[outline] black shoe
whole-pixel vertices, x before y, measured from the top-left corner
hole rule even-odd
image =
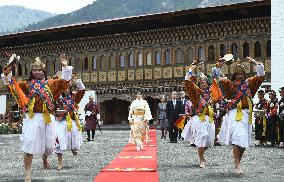
[[[190,147],[196,147],[196,145],[195,144],[191,144]]]
[[[165,137],[162,135],[161,138],[162,139]]]
[[[94,141],[94,138],[92,138],[91,141]]]
[[[88,143],[90,140],[88,137],[87,139]]]
[[[220,146],[222,145],[218,142],[217,142],[213,145],[216,146]]]
[[[170,142],[171,143],[173,143],[172,139]]]

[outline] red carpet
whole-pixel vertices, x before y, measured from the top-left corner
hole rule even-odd
[[[126,145],[118,156],[108,165],[95,177],[94,182],[133,182],[134,179],[137,182],[158,182],[159,180],[157,169],[157,151],[156,134],[156,130],[150,130],[149,136],[149,140],[148,145],[144,143],[144,148],[139,152],[136,151],[136,146],[129,144]]]

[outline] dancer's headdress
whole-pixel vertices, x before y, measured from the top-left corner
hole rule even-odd
[[[41,62],[40,58],[38,57],[36,57],[34,63],[32,63],[31,68],[34,69],[42,69],[42,71],[45,67],[45,64]]]

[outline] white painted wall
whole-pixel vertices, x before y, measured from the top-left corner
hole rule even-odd
[[[85,115],[84,109],[86,104],[89,102],[89,96],[93,95],[92,96],[95,98],[95,102],[97,100],[96,93],[95,91],[91,90],[90,91],[86,91],[84,96],[79,104],[79,115],[80,113],[79,119],[84,119],[81,121],[84,121]]]
[[[271,13],[271,36],[272,40],[271,47],[271,86],[273,90],[277,91],[277,95],[278,93],[278,89],[283,86],[284,86],[284,10],[283,12],[284,6],[284,1],[282,0],[274,0],[270,2],[272,2]]]
[[[0,95],[0,101],[1,105],[0,110],[0,114],[4,115],[6,111],[6,98],[7,100],[6,95]]]

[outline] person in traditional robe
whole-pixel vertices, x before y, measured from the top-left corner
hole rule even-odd
[[[272,89],[269,93],[269,97],[270,99],[268,102],[268,106],[266,110],[267,124],[267,138],[268,142],[270,142],[269,146],[272,147],[274,147],[278,141],[277,132],[278,117],[277,113],[278,107],[278,101],[276,97],[276,92],[273,90]]]
[[[71,88],[69,88],[63,92],[59,98],[56,102],[56,107],[57,111],[55,115],[56,121],[56,135],[55,152],[58,158],[58,165],[57,170],[61,170],[63,167],[63,152],[67,150],[71,150],[74,156],[76,156],[79,150],[82,143],[81,126],[80,122],[78,118],[78,105],[84,95],[85,91],[85,87],[81,80],[82,79],[73,78],[73,84],[76,85],[78,91],[73,95]]]
[[[61,55],[62,73],[62,79],[53,79],[47,80],[47,76],[44,70],[45,66],[38,57],[31,66],[30,78],[28,80],[16,82],[11,73],[12,67],[7,67],[3,74],[1,76],[4,82],[20,104],[26,97],[28,101],[23,105],[21,104],[24,114],[22,133],[20,137],[22,145],[21,147],[24,154],[25,182],[31,181],[31,166],[33,157],[35,154],[39,154],[43,155],[43,165],[45,169],[49,169],[50,167],[47,157],[53,152],[56,135],[55,137],[54,117],[55,109],[54,100],[57,100],[63,91],[67,89],[72,75],[73,66],[67,66],[67,60],[65,55]]]
[[[143,144],[144,140],[147,144],[148,140],[148,136],[149,128],[148,124],[149,122],[152,118],[151,112],[148,104],[147,101],[142,98],[142,93],[143,92],[139,91],[136,96],[136,100],[133,101],[130,106],[128,118],[129,123],[131,128],[130,133],[129,143],[134,144],[136,145],[137,151],[141,151],[143,148]]]
[[[200,168],[205,168],[206,162],[204,155],[205,151],[214,144],[215,134],[215,127],[213,118],[214,114],[211,104],[212,103],[208,84],[208,80],[206,76],[202,73],[200,75],[198,79],[198,85],[191,81],[190,77],[196,69],[196,65],[192,65],[189,70],[186,77],[185,84],[185,89],[189,97],[189,99],[192,103],[192,121],[191,130],[192,134],[191,141],[193,143],[198,147],[199,165]]]
[[[281,98],[278,104],[279,108],[279,114],[278,112],[279,121],[278,119],[279,126],[280,142],[279,148],[284,148],[284,87],[281,87],[279,91]]]
[[[187,118],[187,121],[185,125],[181,135],[184,139],[184,141],[185,141],[189,142],[191,147],[196,147],[196,146],[193,142],[192,125],[192,118],[193,114],[192,101],[188,100],[187,101],[184,108],[185,110],[185,114]],[[196,84],[197,80],[197,74],[194,72],[192,72],[190,77],[189,78],[191,81],[192,82]]]
[[[166,118],[166,97],[164,96],[162,96],[161,101],[158,105],[158,109],[157,113],[158,117],[157,116],[158,120],[162,133],[161,139],[166,139],[167,133],[169,126],[168,122]]]
[[[89,103],[86,104],[84,110],[86,115],[85,116],[85,126],[87,133],[87,141],[94,141],[96,127],[100,118],[100,110],[99,106],[95,101],[94,103],[94,98],[95,97],[91,96],[89,98]],[[92,132],[92,136],[91,134],[90,132]],[[91,137],[93,138],[90,138]]]
[[[258,92],[258,96],[259,100],[255,107],[256,110],[261,112],[264,111],[264,113],[255,113],[255,139],[259,141],[260,142],[256,145],[259,146],[263,146],[267,141],[266,139],[267,119],[265,115],[265,110],[266,110],[268,105],[267,101],[264,97],[265,93],[263,90],[259,90]]]
[[[214,100],[222,99],[223,103],[221,105],[223,111],[227,112],[226,116],[223,117],[223,121],[221,129],[219,136],[219,141],[227,145],[231,144],[233,147],[233,152],[235,167],[237,174],[243,174],[243,171],[241,167],[241,160],[245,150],[247,148],[251,145],[252,119],[252,98],[253,98],[264,79],[265,73],[263,64],[256,62],[253,58],[247,57],[246,60],[255,65],[257,74],[253,77],[246,79],[245,68],[242,64],[236,64],[233,70],[234,72],[231,79],[223,78],[219,79],[217,84],[212,83],[212,88]],[[217,63],[217,67],[222,67],[224,63],[234,59],[232,54],[226,55]],[[217,93],[223,93],[221,94],[215,94]]]

